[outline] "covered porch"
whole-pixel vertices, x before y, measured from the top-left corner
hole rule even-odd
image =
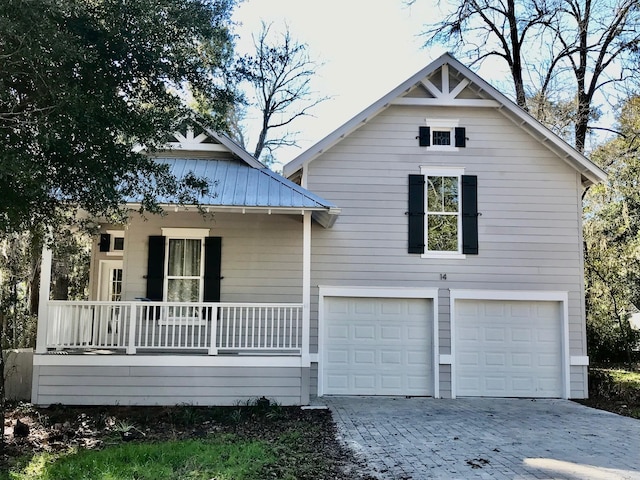
[[[133,301],[106,302],[96,301],[75,302],[63,301],[48,301],[47,320],[43,324],[46,331],[46,350],[54,352],[64,351],[77,353],[103,351],[131,355],[142,353],[183,353],[217,355],[221,354],[284,355],[300,356],[309,350],[309,336],[302,333],[308,330],[303,323],[303,304],[207,303],[190,303]]]
[[[136,203],[131,199],[132,213],[124,226],[100,221],[100,234],[93,239],[89,299],[80,301],[50,300],[52,253],[46,247],[43,251],[32,401],[36,404],[171,404],[226,405],[267,395],[283,404],[307,404],[309,391],[311,319],[311,234],[313,221],[328,229],[340,212],[334,205],[269,170],[225,138],[209,132],[205,140],[187,136],[188,151],[176,152],[156,160],[167,165],[178,176],[189,173],[212,180],[216,194],[205,197],[198,206],[179,206],[172,198],[158,199],[166,214],[144,217],[135,213]],[[199,144],[205,151],[189,157]]]

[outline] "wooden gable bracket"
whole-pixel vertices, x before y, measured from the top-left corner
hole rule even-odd
[[[229,150],[224,146],[217,142],[213,143],[206,142],[211,138],[204,132],[196,135],[192,128],[188,128],[184,134],[181,132],[174,132],[173,135],[176,141],[172,142],[168,142],[168,145],[173,148],[182,150],[201,151],[216,151],[223,152]]]
[[[497,101],[488,99],[461,99],[456,97],[467,87],[471,85],[470,81],[464,77],[451,89],[448,64],[443,64],[440,70],[441,82],[442,87],[439,88],[426,78],[420,81],[420,84],[428,90],[434,98],[422,98],[402,97],[398,98],[391,103],[398,105],[429,106],[451,106],[474,107],[499,107],[500,105]]]

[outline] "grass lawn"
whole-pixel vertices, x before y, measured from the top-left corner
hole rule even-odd
[[[580,402],[588,406],[609,411],[634,418],[640,419],[640,371],[636,366],[636,369],[630,370],[619,368],[613,368],[591,367],[589,370],[589,399],[585,400],[580,400]]]
[[[25,465],[14,468],[7,478],[18,480],[70,479],[79,480],[187,480],[229,480],[233,479],[244,480],[261,478],[262,467],[275,462],[277,457],[266,442],[242,440],[238,438],[227,435],[205,440],[168,441],[155,443],[129,443],[110,447],[100,450],[80,450],[76,448],[64,453],[54,454],[43,453],[33,456]]]
[[[366,480],[373,478],[364,473],[363,467],[337,439],[335,425],[328,410],[303,410],[298,407],[258,404],[229,407],[199,407],[187,405],[171,407],[68,407],[57,405],[47,408],[36,408],[28,404],[19,404],[9,411],[4,449],[0,449],[0,480],[261,480],[270,479],[293,480],[301,479]],[[18,420],[28,426],[28,434],[16,434],[13,428]]]

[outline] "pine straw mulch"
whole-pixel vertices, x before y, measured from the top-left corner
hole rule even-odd
[[[329,410],[266,405],[259,402],[249,405],[226,407],[200,407],[185,405],[170,407],[126,407],[122,406],[72,407],[56,405],[46,408],[36,408],[27,403],[10,406],[6,412],[4,448],[0,454],[0,470],[9,468],[20,460],[40,452],[59,453],[74,447],[85,449],[100,449],[127,441],[148,442],[201,438],[216,434],[232,434],[244,439],[263,440],[272,445],[279,458],[278,464],[270,467],[269,478],[280,478],[278,470],[287,468],[296,471],[300,479],[365,480],[375,479],[366,473],[366,467],[337,439],[336,428]]]

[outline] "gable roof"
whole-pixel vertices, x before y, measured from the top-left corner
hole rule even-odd
[[[266,168],[266,166],[249,153],[240,145],[226,135],[217,132],[207,127],[197,125],[203,131],[197,135],[192,128],[188,128],[184,134],[176,131],[173,135],[175,141],[168,141],[167,146],[175,151],[196,151],[219,152],[227,152],[237,157],[253,168]]]
[[[495,108],[545,145],[581,174],[583,186],[602,181],[606,178],[606,173],[596,165],[508,98],[457,60],[450,53],[446,53],[418,72],[387,94],[284,166],[284,176],[290,177],[303,167],[391,105],[482,107]]]
[[[297,213],[310,210],[315,221],[326,227],[332,226],[341,210],[332,203],[270,170],[234,141],[225,135],[200,126],[202,132],[196,135],[192,129],[174,133],[174,140],[167,143],[169,150],[157,153],[154,160],[159,163],[168,165],[170,173],[180,180],[190,174],[207,180],[211,186],[212,194],[203,196],[197,199],[201,207],[243,212],[260,210],[277,213]],[[157,198],[159,205],[178,205],[181,201],[176,197]],[[127,203],[136,204],[137,199],[129,199]]]

